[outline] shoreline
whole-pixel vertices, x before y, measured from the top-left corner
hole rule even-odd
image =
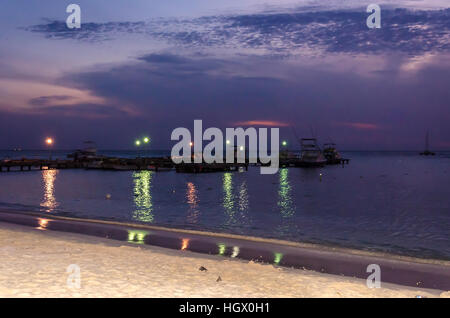
[[[123,226],[146,230],[164,231],[179,234],[197,235],[201,236],[240,240],[270,244],[277,244],[286,246],[319,250],[324,251],[335,252],[361,256],[376,257],[394,260],[417,263],[441,265],[450,267],[450,260],[431,258],[429,259],[411,256],[378,251],[370,251],[353,248],[320,244],[301,242],[290,241],[281,239],[269,238],[228,233],[224,232],[216,232],[170,227],[164,226],[143,224],[109,220],[69,217],[69,216],[52,215],[44,213],[34,212],[28,212],[17,210],[10,210],[0,209],[0,223],[2,215],[13,214],[43,218],[92,224],[100,224],[116,226]]]
[[[0,222],[5,222],[28,226],[30,230],[34,228],[48,230],[45,232],[57,232],[66,235],[75,233],[87,235],[94,240],[106,238],[111,241],[121,241],[126,244],[132,243],[147,248],[159,247],[186,252],[195,252],[204,255],[212,254],[230,260],[237,259],[264,263],[278,267],[311,270],[321,274],[333,274],[338,276],[357,277],[365,280],[369,275],[366,270],[369,264],[380,264],[383,283],[391,283],[414,287],[431,288],[437,290],[450,290],[450,266],[448,261],[429,260],[380,255],[379,253],[361,252],[347,253],[343,250],[320,246],[304,245],[300,243],[284,245],[282,241],[263,239],[252,240],[241,236],[203,233],[197,231],[170,229],[151,226],[138,226],[107,221],[84,220],[46,215],[32,216],[25,213],[12,212],[6,213],[3,210],[0,214]]]
[[[31,228],[26,226],[0,222],[0,254],[2,258],[0,276],[0,297],[227,297],[234,298],[239,297],[260,298],[273,297],[448,297],[448,293],[436,290],[406,287],[382,282],[381,288],[368,289],[365,280],[326,274],[305,270],[278,267],[271,265],[196,253],[188,251],[178,251],[154,246],[140,245],[74,233],[69,233]],[[67,267],[72,264],[76,264],[80,267],[81,289],[67,287]],[[200,271],[199,266],[204,266],[208,271]]]

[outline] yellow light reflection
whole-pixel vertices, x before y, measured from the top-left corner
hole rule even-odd
[[[48,219],[39,218],[38,221],[39,226],[35,228],[41,230],[46,230],[48,225],[49,221]]]
[[[128,242],[138,244],[144,244],[145,238],[145,237],[150,233],[146,231],[134,230],[128,230]]]
[[[279,206],[282,217],[287,218],[293,216],[295,212],[295,208],[293,202],[291,191],[292,189],[289,180],[288,176],[289,170],[288,168],[284,168],[279,170],[279,186],[278,197],[279,197],[277,205]]]
[[[240,252],[240,248],[238,246],[234,246],[233,249],[231,256],[233,258],[237,257],[238,256]]]
[[[243,181],[239,188],[238,206],[240,211],[246,211],[248,210],[249,202],[247,187],[246,183],[247,182]]]
[[[191,240],[187,239],[182,239],[182,243],[181,250],[187,250],[187,249],[189,245],[189,241]]]
[[[43,184],[44,190],[44,196],[43,200],[40,205],[41,205],[41,207],[45,208],[46,212],[51,212],[58,207],[59,203],[56,200],[54,193],[54,185],[56,178],[57,173],[58,175],[58,170],[43,170],[42,173]]]
[[[189,206],[189,209],[187,219],[189,223],[197,223],[200,211],[199,212],[198,206],[199,200],[198,196],[198,192],[195,186],[192,182],[188,182],[187,185],[186,199]]]
[[[153,173],[152,171],[139,171],[133,173],[134,189],[134,198],[135,210],[133,213],[133,218],[137,220],[142,222],[151,223],[154,221],[153,208],[152,198],[151,191],[151,181]]]

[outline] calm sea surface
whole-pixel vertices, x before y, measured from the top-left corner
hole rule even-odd
[[[183,228],[196,229],[342,246],[368,250],[374,250],[421,257],[430,257],[450,260],[450,153],[441,152],[434,157],[422,157],[414,152],[348,152],[343,155],[352,159],[349,165],[310,169],[295,168],[281,169],[276,175],[260,175],[259,168],[251,166],[247,172],[199,174],[184,174],[176,172],[68,170],[59,170],[0,173],[0,209],[37,211],[57,215],[144,223]],[[13,157],[46,157],[48,152],[0,152],[0,158]],[[103,152],[109,155],[136,157],[136,152]],[[65,152],[54,152],[53,157],[65,157]],[[111,199],[106,199],[107,194],[111,194]]]

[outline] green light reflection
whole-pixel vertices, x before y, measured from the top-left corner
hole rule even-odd
[[[223,256],[225,253],[226,249],[226,245],[222,243],[218,243],[217,245],[219,250],[218,254]]]
[[[232,174],[230,173],[224,173],[223,178],[223,190],[224,194],[223,205],[230,221],[234,221],[234,213],[235,215],[234,206],[233,185]]]
[[[150,223],[154,222],[153,207],[151,191],[151,182],[152,176],[154,172],[150,171],[137,171],[133,173],[134,191],[134,198],[135,210],[133,213],[133,218],[137,220],[143,222]]]
[[[146,231],[136,230],[128,230],[128,242],[138,244],[144,244],[145,237],[150,233]]]
[[[293,203],[292,196],[291,192],[292,188],[290,184],[288,174],[290,169],[286,168],[279,169],[279,185],[278,196],[279,198],[277,204],[279,206],[282,217],[287,218],[293,216],[295,212],[295,208]]]
[[[283,254],[281,253],[274,253],[274,263],[278,265],[281,261],[283,257]]]
[[[247,213],[249,208],[249,196],[248,191],[247,184],[245,180],[238,177],[235,182],[233,173],[223,173],[222,183],[223,191],[223,199],[222,203],[225,211],[226,218],[225,225],[241,224],[249,222]]]

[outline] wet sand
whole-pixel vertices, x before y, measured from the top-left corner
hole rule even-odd
[[[134,244],[77,234],[34,229],[29,227],[5,223],[0,223],[0,297],[415,297],[419,295],[423,297],[449,296],[437,290],[413,288],[384,283],[380,289],[368,289],[365,280],[319,273],[311,271],[278,267],[222,257]],[[81,271],[81,288],[68,288],[67,281],[70,275],[66,271],[70,264],[77,264]],[[206,267],[207,271],[199,271],[200,266]]]

